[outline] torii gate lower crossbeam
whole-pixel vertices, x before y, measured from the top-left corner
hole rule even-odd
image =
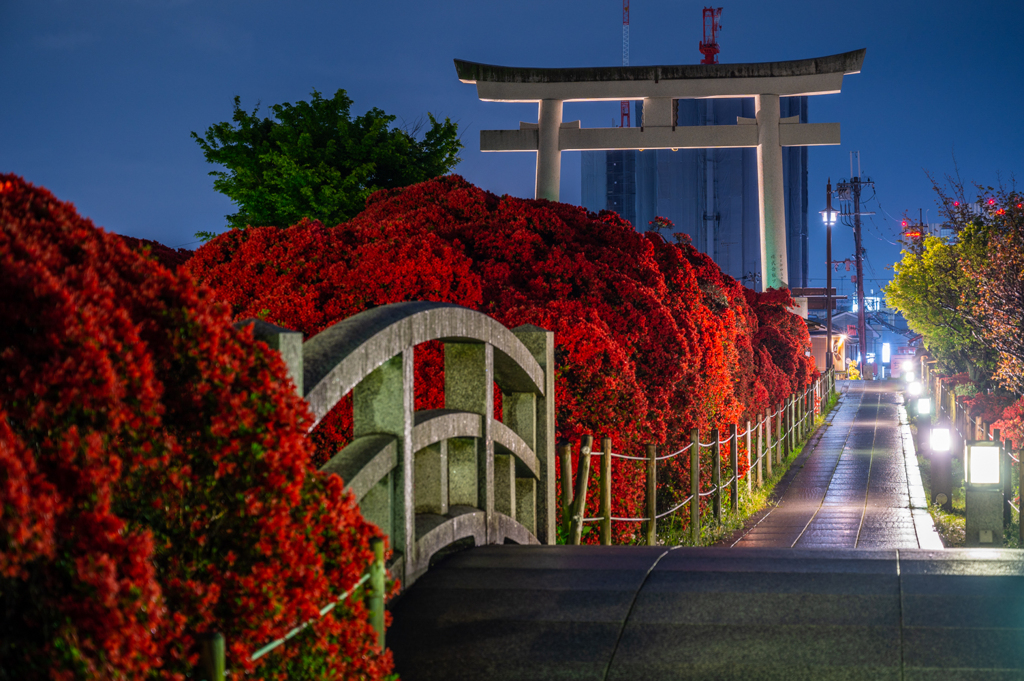
[[[714,148],[756,147],[757,151],[763,289],[788,287],[782,147],[840,144],[839,123],[801,124],[796,117],[780,119],[779,97],[839,93],[844,75],[859,73],[866,50],[815,59],[773,63],[555,69],[500,67],[455,60],[461,82],[476,83],[481,101],[538,101],[538,123],[521,123],[518,130],[481,130],[481,151],[532,151],[537,153],[536,198],[559,200],[560,152],[580,150]],[[737,125],[703,126],[676,126],[674,99],[755,97],[756,119],[738,118]],[[619,101],[642,98],[644,105],[641,127],[582,129],[579,121],[562,122],[564,101]]]

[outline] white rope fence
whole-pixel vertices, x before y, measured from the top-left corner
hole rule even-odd
[[[655,523],[690,505],[690,526],[695,538],[699,538],[701,519],[699,500],[714,497],[712,505],[716,521],[721,522],[723,499],[728,494],[734,511],[738,510],[738,484],[745,479],[751,490],[753,473],[757,473],[757,485],[762,484],[763,467],[767,462],[767,474],[771,477],[773,459],[778,464],[798,446],[797,437],[809,434],[814,418],[820,411],[821,402],[835,392],[834,376],[828,373],[803,392],[792,395],[782,404],[759,415],[742,431],[736,426],[730,426],[725,437],[718,433],[711,441],[701,441],[698,429],[692,429],[690,443],[668,454],[657,455],[657,446],[647,444],[647,456],[639,456],[612,451],[610,439],[602,439],[600,451],[593,451],[593,437],[586,437],[581,448],[575,486],[573,482],[571,448],[566,444],[561,445],[563,526],[573,543],[580,543],[583,525],[597,523],[601,524],[601,543],[611,544],[611,523],[646,523],[648,544],[656,543]],[[700,470],[699,460],[702,452],[708,449],[729,457],[730,476],[724,481],[719,480],[720,469],[711,469],[712,484],[709,489],[701,490],[700,476],[691,477],[691,493],[666,511],[656,512],[656,495],[657,463],[672,460],[689,453],[691,469]],[[641,517],[626,517],[611,515],[611,463],[612,459],[647,463],[647,514]],[[583,517],[586,500],[587,480],[579,480],[579,473],[589,476],[591,457],[598,457],[602,470],[600,481],[600,516]],[[747,468],[740,473],[740,438],[746,439],[745,456]]]

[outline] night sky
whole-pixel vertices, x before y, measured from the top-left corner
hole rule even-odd
[[[13,172],[71,202],[98,225],[118,233],[194,248],[196,231],[222,231],[233,204],[212,189],[211,169],[189,133],[230,118],[233,96],[241,96],[243,108],[306,99],[314,87],[328,97],[342,87],[355,102],[354,115],[376,105],[410,126],[428,112],[458,121],[466,148],[456,172],[489,191],[532,197],[535,163],[533,154],[481,154],[478,130],[515,128],[520,120],[536,121],[536,105],[479,102],[474,86],[458,83],[452,58],[496,64],[530,66],[588,66],[621,64],[621,0],[521,0],[329,2],[238,0],[112,0],[90,3],[67,0],[0,1],[0,172]],[[744,0],[724,4],[720,62],[799,60],[867,47],[863,72],[845,79],[842,94],[810,98],[811,122],[841,122],[843,145],[810,149],[811,283],[824,284],[824,233],[816,212],[824,207],[825,181],[849,176],[849,151],[861,151],[863,172],[876,182],[876,199],[863,208],[878,213],[866,222],[867,289],[881,287],[898,257],[898,220],[923,208],[927,222],[939,220],[928,171],[940,180],[956,171],[965,182],[1009,185],[1024,163],[1021,90],[1024,85],[1024,47],[1020,2],[779,2]],[[632,0],[630,61],[632,65],[698,63],[702,3],[660,0]],[[566,104],[565,120],[582,119],[584,127],[607,127],[617,120],[618,103]],[[562,201],[580,202],[579,152],[565,152],[562,167]],[[833,248],[836,260],[853,255],[851,230],[838,227]]]

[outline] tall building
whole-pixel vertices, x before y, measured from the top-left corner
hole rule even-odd
[[[734,149],[697,149],[630,151],[582,151],[582,205],[591,211],[614,210],[643,232],[656,216],[666,217],[675,224],[675,231],[689,235],[695,247],[711,256],[723,271],[746,285],[760,290],[760,240],[756,148]],[[807,287],[807,147],[783,148],[783,165],[786,206],[788,274],[790,287]],[[753,98],[729,99],[678,100],[677,125],[734,125],[738,116],[755,118]],[[782,97],[780,117],[799,116],[799,122],[807,123],[807,97]],[[635,125],[643,124],[642,101],[635,102]]]

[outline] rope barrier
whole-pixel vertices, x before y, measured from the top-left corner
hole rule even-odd
[[[698,493],[696,498],[702,498],[726,491],[733,482],[738,482],[748,477],[765,457],[772,457],[776,446],[809,418],[813,418],[810,412],[803,414],[800,419],[793,420],[784,434],[776,434],[774,445],[770,436],[766,438],[766,448],[750,463],[750,450],[746,451],[749,464],[747,470],[742,475],[735,471],[729,479],[720,484],[717,488]],[[757,423],[751,423],[749,427],[736,433],[737,444],[740,437],[751,435],[773,419],[786,412],[785,407],[781,404],[777,410],[758,417]],[[694,496],[690,495],[671,509],[655,515],[655,520],[671,515],[694,500]],[[692,442],[675,452],[654,458],[655,461],[662,461],[678,457],[692,448]],[[612,516],[610,520],[616,522],[641,523],[650,521],[649,517],[618,517]],[[649,461],[647,456],[632,456],[609,451],[609,457],[627,460],[640,461]],[[266,653],[301,631],[301,627],[290,633],[283,639],[258,652],[260,656]],[[709,442],[697,442],[699,447],[711,447],[732,441],[731,434],[728,439]],[[605,516],[580,518],[581,523],[592,523],[606,520]],[[605,452],[593,451],[590,456],[603,456]],[[353,589],[364,583],[368,577],[364,577]],[[328,612],[336,604],[331,604],[324,612]],[[810,391],[805,391],[804,398]]]
[[[312,619],[289,631],[285,636],[270,643],[252,654],[251,659],[254,661],[282,645],[287,641],[295,636],[306,628],[310,626]],[[353,592],[371,578],[368,572],[350,589],[344,592],[338,600],[327,605],[320,610],[320,617],[324,616],[332,610],[338,604],[348,599],[352,592]]]
[[[661,514],[656,514],[656,520],[672,514],[684,506],[692,500],[692,496],[688,497],[682,502],[672,509]]]
[[[1013,504],[1008,498],[1006,501],[1015,512],[1020,513],[1020,510],[1018,506]]]

